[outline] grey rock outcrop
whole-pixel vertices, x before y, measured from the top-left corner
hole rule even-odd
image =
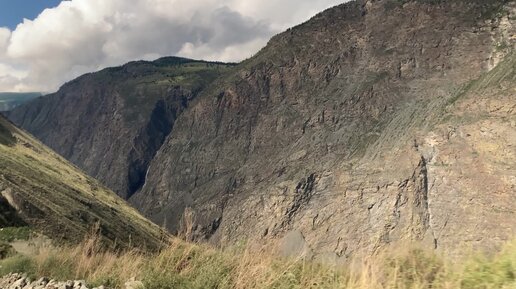
[[[277,239],[292,231],[300,232],[309,248],[317,254],[331,254],[343,259],[360,252],[370,253],[396,242],[422,242],[428,247],[456,254],[465,247],[491,249],[516,235],[516,181],[512,176],[516,170],[516,156],[514,120],[515,57],[513,52],[516,39],[514,2],[499,2],[443,1],[438,4],[421,1],[354,1],[325,11],[308,22],[275,37],[253,58],[239,65],[235,74],[219,80],[193,102],[178,119],[173,130],[151,163],[145,185],[130,201],[154,221],[176,231],[185,207],[194,212],[197,223],[195,229],[212,242],[225,244],[244,239]],[[488,5],[492,11],[504,11],[494,16],[486,13]]]
[[[36,281],[32,281],[25,275],[16,273],[12,273],[7,275],[0,279],[0,288],[5,289],[90,289],[106,289],[106,286],[92,287],[88,287],[86,282],[83,280],[70,280],[62,282],[47,278],[44,277],[39,279]],[[124,289],[144,289],[143,283],[132,279],[125,284]]]

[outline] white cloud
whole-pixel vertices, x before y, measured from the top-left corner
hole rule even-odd
[[[11,32],[10,30],[6,28],[0,27],[0,62],[1,62],[5,59],[6,55],[5,55],[9,42],[11,36]]]
[[[137,59],[154,59],[162,56],[175,55],[199,59],[226,61],[239,61],[257,52],[273,34],[306,20],[317,12],[344,1],[340,0],[179,0],[73,0],[62,2],[58,7],[44,10],[35,20],[24,20],[13,32],[6,28],[0,28],[0,91],[17,91],[21,90],[42,91],[53,91],[64,82],[87,72]]]

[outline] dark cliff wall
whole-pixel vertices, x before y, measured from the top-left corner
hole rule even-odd
[[[229,68],[229,65],[206,62],[198,62],[180,58],[166,58],[151,62],[134,62],[121,67],[107,69],[83,76],[63,86],[57,93],[43,97],[20,107],[11,112],[9,116],[12,121],[32,133],[39,139],[92,176],[96,178],[125,198],[129,198],[143,184],[148,165],[172,128],[177,117],[188,105],[198,92],[215,78]]]

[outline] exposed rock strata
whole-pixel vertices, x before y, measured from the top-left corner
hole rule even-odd
[[[274,37],[262,51],[204,89],[175,120],[173,128],[151,161],[142,187],[129,200],[156,222],[176,232],[187,207],[195,216],[194,235],[221,244],[232,243],[244,239],[295,238],[301,250],[341,261],[358,252],[370,253],[395,242],[419,241],[431,248],[457,254],[461,247],[492,248],[515,235],[516,182],[515,55],[515,1],[436,1],[358,0],[329,9],[303,24]],[[72,138],[75,150],[96,139],[97,134],[83,133],[84,138]],[[119,165],[109,158],[102,164],[104,171],[117,172]]]
[[[177,118],[201,89],[226,70],[229,65],[170,57],[151,62],[140,61],[130,63],[121,67],[111,68],[95,73],[85,75],[64,85],[59,91],[17,108],[9,114],[9,118],[15,123],[30,132],[47,145],[91,175],[99,180],[123,197],[128,198],[140,188],[145,180],[148,164],[172,129]]]
[[[146,184],[132,199],[133,203],[154,220],[174,231],[184,209],[191,208],[196,214],[198,232],[210,232],[205,236],[214,242],[225,244],[243,239],[280,238],[299,231],[313,252],[344,258],[358,252],[372,252],[391,243],[413,241],[421,241],[429,247],[451,252],[470,246],[475,248],[496,246],[516,234],[516,192],[511,172],[515,171],[514,122],[514,54],[510,54],[515,42],[514,5],[509,3],[500,19],[486,21],[484,9],[475,3],[450,0],[439,5],[414,2],[394,6],[394,1],[355,1],[325,11],[308,22],[273,38],[265,49],[252,59],[241,64],[233,76],[221,79],[204,92],[177,121],[174,129],[151,164]],[[211,230],[213,222],[222,219],[216,230]],[[483,151],[471,148],[485,142]],[[496,49],[501,40],[507,47]]]

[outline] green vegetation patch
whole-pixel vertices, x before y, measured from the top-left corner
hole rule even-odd
[[[166,97],[170,90],[178,88],[188,91],[194,94],[202,89],[227,70],[231,66],[223,64],[203,62],[188,62],[184,61],[179,63],[171,62],[159,62],[155,65],[145,68],[148,69],[144,72],[136,68],[135,77],[120,80],[116,87],[125,102],[128,112],[125,116],[126,121],[135,121],[140,114],[150,113],[156,102],[161,98]]]
[[[13,256],[0,261],[0,276],[4,276],[10,273],[17,272],[23,273],[27,274],[29,278],[36,279],[36,271],[35,264],[34,260],[29,257],[17,254]]]
[[[471,256],[452,262],[444,257],[423,249],[393,248],[365,260],[357,259],[346,265],[335,265],[321,264],[300,259],[285,259],[274,256],[271,252],[255,251],[248,248],[239,248],[215,249],[207,246],[188,243],[175,239],[170,242],[168,247],[157,253],[149,254],[136,251],[106,251],[99,248],[94,238],[86,240],[76,247],[64,247],[48,252],[39,253],[35,256],[27,257],[16,255],[0,261],[0,275],[15,272],[25,273],[36,278],[43,276],[58,280],[83,279],[93,286],[103,285],[112,288],[123,288],[124,283],[131,278],[142,281],[146,289],[245,288],[275,289],[290,288],[354,288],[359,289],[390,288],[475,289],[516,288],[516,243],[509,243],[498,254]]]
[[[11,146],[15,144],[16,143],[16,139],[13,134],[11,129],[12,125],[4,118],[0,115],[0,145]]]
[[[9,130],[0,123],[0,145],[12,146],[13,145],[16,143],[16,139],[15,138]]]
[[[17,129],[10,123],[0,116],[0,126],[15,134],[19,144],[11,146],[0,145],[0,182],[3,188],[10,189],[13,193],[11,197],[23,204],[23,216],[19,216],[16,209],[11,207],[5,198],[0,197],[0,227],[5,227],[0,234],[2,239],[9,241],[16,239],[25,239],[31,233],[25,228],[7,228],[29,226],[34,230],[53,237],[54,242],[62,242],[79,243],[92,227],[97,226],[103,237],[104,245],[112,247],[139,247],[151,250],[156,249],[161,245],[160,238],[166,235],[161,229],[144,218],[134,209],[129,206],[112,192],[103,187],[93,179],[87,176],[40,143],[35,141],[28,135]]]
[[[0,260],[13,256],[16,252],[11,245],[5,242],[0,241]]]
[[[494,257],[489,258],[485,256],[479,255],[470,260],[466,263],[461,284],[461,288],[477,289],[492,288],[516,288],[516,243],[513,243],[506,246],[499,254]]]
[[[32,230],[28,227],[8,227],[4,228],[0,228],[0,241],[7,242],[12,242],[16,240],[29,240],[32,234]]]
[[[453,95],[448,99],[448,105],[453,105],[462,98],[476,92],[477,93],[481,93],[485,90],[489,88],[495,87],[499,87],[501,83],[506,82],[513,83],[516,78],[516,52],[513,51],[509,54],[494,68],[490,72],[485,73],[478,78],[473,80],[467,83]]]

